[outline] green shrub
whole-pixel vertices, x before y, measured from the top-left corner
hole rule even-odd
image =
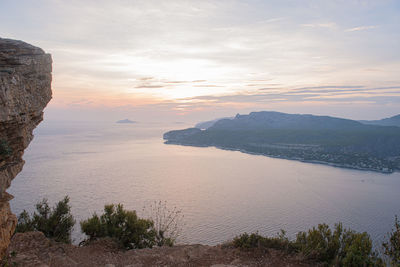
[[[256,248],[266,249],[270,248],[274,249],[283,250],[290,252],[295,250],[293,243],[289,241],[284,230],[280,230],[282,231],[275,237],[266,237],[262,236],[257,233],[253,233],[251,234],[245,233],[241,235],[234,238],[232,243],[234,247],[247,249]]]
[[[372,241],[367,233],[360,233],[347,229],[343,229],[342,224],[340,223],[335,225],[333,232],[327,224],[320,224],[316,227],[314,227],[306,232],[299,232],[295,240],[291,241],[287,238],[283,230],[275,237],[266,237],[262,236],[257,233],[249,234],[245,233],[235,238],[232,243],[234,247],[251,249],[252,248],[269,248],[300,253],[308,260],[319,262],[331,266],[384,266],[382,261],[372,249]]]
[[[233,239],[233,246],[239,248],[260,248],[262,242],[265,237],[262,236],[257,233],[253,233],[249,235],[248,233],[245,233],[238,236]]]
[[[400,223],[397,216],[395,218],[395,223],[394,225],[395,227],[389,235],[389,242],[385,242],[383,243],[384,253],[386,255],[390,258],[390,263],[394,266],[400,266]]]
[[[302,252],[303,255],[310,259],[316,260],[324,262],[329,262],[333,260],[338,254],[340,246],[340,237],[343,231],[341,224],[335,225],[335,231],[333,234],[328,225],[324,224],[319,224],[317,228],[314,227],[306,232],[298,232],[295,243],[298,250]]]
[[[382,262],[372,250],[372,242],[369,235],[365,232],[361,234],[349,229],[344,229],[341,223],[335,225],[333,232],[327,224],[319,224],[317,228],[314,227],[306,232],[299,232],[294,243],[298,250],[300,252],[308,259],[326,263],[333,266],[378,266],[382,264]]]
[[[15,251],[12,251],[2,259],[0,259],[0,267],[11,267],[18,266],[17,262],[14,261],[17,254]]]
[[[10,155],[11,155],[12,151],[8,144],[5,140],[0,140],[0,157],[6,157]]]
[[[138,217],[135,211],[124,210],[122,203],[115,206],[114,204],[104,206],[104,213],[99,217],[96,213],[90,218],[80,223],[83,234],[84,232],[89,238],[89,240],[105,237],[110,237],[114,239],[127,249],[153,247],[156,243],[156,234],[153,221],[146,219],[142,219]]]
[[[45,236],[59,242],[71,243],[71,232],[74,225],[75,221],[71,213],[71,209],[69,205],[69,200],[68,196],[65,196],[64,199],[58,202],[55,207],[51,208],[49,207],[47,199],[44,199],[40,202],[36,204],[36,210],[38,211],[33,213],[32,218],[25,209],[18,217],[18,222],[16,232],[39,231],[43,232]]]

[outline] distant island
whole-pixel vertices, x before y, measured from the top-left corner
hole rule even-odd
[[[132,124],[137,122],[135,121],[134,121],[127,119],[123,119],[125,120],[120,120],[115,123],[126,124]]]
[[[385,121],[368,121],[369,124],[351,120],[326,116],[319,116],[299,114],[290,114],[268,111],[254,112],[247,115],[237,115],[231,119],[219,119],[213,122],[204,130],[198,128],[170,131],[164,134],[165,143],[195,146],[213,146],[224,149],[237,150],[248,153],[259,154],[273,157],[297,160],[308,162],[327,164],[333,166],[389,173],[400,170],[400,127],[375,125],[371,123]]]

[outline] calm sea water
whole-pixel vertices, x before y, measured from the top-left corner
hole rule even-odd
[[[167,205],[182,210],[184,228],[179,242],[188,243],[217,244],[230,239],[240,233],[258,231],[263,234],[273,235],[283,228],[292,237],[298,232],[322,222],[333,224],[340,221],[347,227],[369,232],[374,240],[379,241],[391,230],[395,214],[400,214],[400,173],[390,175],[331,167],[327,166],[246,154],[240,152],[219,150],[215,148],[202,148],[163,144],[162,135],[166,130],[184,128],[188,125],[176,124],[170,125],[137,123],[133,124],[65,122],[53,122],[45,121],[35,131],[35,138],[25,153],[26,163],[23,170],[13,182],[9,192],[16,197],[11,202],[13,212],[19,213],[24,209],[32,212],[35,203],[45,197],[52,204],[66,195],[70,196],[73,213],[78,222],[88,217],[94,212],[101,212],[105,203],[123,203],[126,208],[138,210],[140,215],[142,208],[158,200],[167,201]],[[76,243],[83,238],[78,225],[73,234]]]

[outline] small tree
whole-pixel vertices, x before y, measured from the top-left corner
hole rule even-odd
[[[40,202],[36,204],[36,210],[31,217],[25,209],[18,217],[18,222],[16,232],[39,231],[43,232],[45,236],[59,242],[71,243],[71,234],[75,221],[71,213],[71,208],[69,205],[69,197],[65,195],[64,199],[58,202],[55,207],[51,208],[49,207],[48,200],[44,199]]]
[[[151,220],[143,219],[138,217],[135,211],[124,210],[122,203],[117,205],[112,204],[104,206],[104,213],[99,217],[96,213],[90,218],[80,223],[82,232],[89,236],[89,240],[105,237],[110,237],[116,240],[124,247],[128,249],[152,247],[155,245],[155,241],[156,233],[154,229],[154,225]]]
[[[392,265],[395,266],[400,266],[400,223],[397,216],[395,216],[395,222],[394,226],[395,226],[391,233],[389,233],[389,242],[385,242],[382,244],[384,249],[384,254],[388,256],[389,256]]]
[[[183,216],[182,212],[175,207],[171,209],[167,207],[166,201],[156,201],[148,207],[150,208],[143,208],[144,212],[148,214],[147,215],[148,219],[152,220],[154,224],[154,229],[156,233],[156,246],[172,246],[175,244],[176,240],[181,233],[182,229],[182,224]]]

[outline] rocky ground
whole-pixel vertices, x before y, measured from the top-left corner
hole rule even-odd
[[[274,250],[262,251],[246,251],[226,246],[184,245],[149,249],[131,250],[123,250],[110,240],[100,240],[92,243],[86,246],[80,247],[54,242],[47,239],[41,232],[31,232],[22,234],[19,233],[14,236],[7,252],[9,257],[2,262],[7,266],[39,266],[43,267],[48,266],[60,267],[81,266],[128,267],[153,266],[212,266],[216,267],[239,266],[312,266],[311,264],[304,261],[297,255],[289,255],[283,252]]]

